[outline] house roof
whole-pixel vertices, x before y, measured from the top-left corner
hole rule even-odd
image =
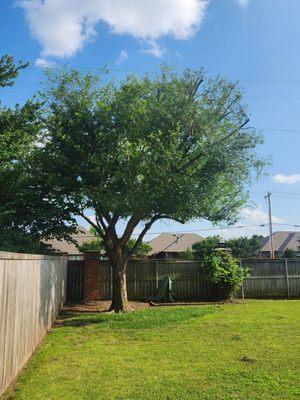
[[[273,233],[273,237],[274,251],[280,252],[284,252],[286,249],[290,249],[296,251],[300,250],[299,249],[300,243],[300,231],[279,231]],[[262,246],[260,250],[262,252],[266,252],[270,251],[270,238],[268,235],[264,240]]]
[[[50,240],[45,241],[45,243],[49,244],[57,251],[62,253],[74,255],[78,255],[81,254],[76,245],[65,240],[52,239]],[[86,242],[96,239],[96,236],[92,236],[89,230],[80,225],[78,225],[77,233],[71,235],[73,239],[75,239],[78,245],[81,245]]]
[[[148,242],[151,247],[150,255],[157,254],[163,252],[176,252],[181,253],[187,250],[187,248],[191,248],[193,244],[202,240],[204,238],[194,233],[181,234],[177,235],[170,233],[163,233]]]

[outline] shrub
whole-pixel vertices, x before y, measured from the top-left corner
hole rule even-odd
[[[201,264],[204,271],[209,281],[213,283],[221,289],[222,295],[226,298],[232,297],[235,291],[240,287],[242,283],[243,277],[247,275],[248,271],[241,267],[238,260],[233,257],[230,251],[222,250],[215,250],[208,254],[204,257]]]

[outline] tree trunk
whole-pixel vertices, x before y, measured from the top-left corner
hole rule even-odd
[[[119,313],[124,312],[128,312],[132,311],[129,305],[127,297],[126,272],[127,263],[123,255],[117,251],[110,257],[110,261],[112,268],[113,274],[112,279],[113,279],[112,292],[112,303],[109,310]]]

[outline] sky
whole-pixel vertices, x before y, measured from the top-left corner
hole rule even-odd
[[[248,106],[250,121],[249,125],[261,130],[265,140],[258,150],[260,155],[271,158],[272,162],[261,181],[253,183],[248,204],[241,210],[237,228],[218,230],[206,221],[197,220],[183,225],[172,222],[157,223],[152,228],[148,240],[160,232],[196,232],[202,236],[218,234],[225,238],[258,233],[268,235],[267,203],[264,197],[269,190],[272,194],[273,230],[300,230],[300,58],[300,0],[62,0],[28,0],[20,1],[0,0],[0,54],[12,54],[17,60],[30,61],[30,67],[21,73],[14,87],[2,89],[0,93],[1,103],[10,106],[23,102],[34,94],[44,80],[45,67],[59,68],[64,65],[71,65],[82,70],[95,69],[108,65],[111,69],[111,78],[121,79],[131,72],[141,73],[157,71],[162,62],[181,68],[189,67],[196,69],[203,67],[209,77],[219,75],[238,83],[244,93],[244,101]]]

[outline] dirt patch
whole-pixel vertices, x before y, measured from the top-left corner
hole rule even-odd
[[[129,304],[133,311],[139,310],[147,308],[151,306],[161,307],[163,306],[167,307],[182,306],[200,306],[215,305],[243,303],[243,301],[236,300],[232,301],[198,302],[184,301],[168,303],[157,303],[152,301],[148,302],[144,302],[130,301]],[[66,304],[61,312],[64,314],[76,312],[81,313],[93,313],[106,312],[110,309],[111,301],[97,301],[95,302]]]
[[[110,309],[111,301],[98,301],[94,302],[73,304],[66,304],[63,309],[63,313],[67,312],[94,313],[102,312],[106,312]],[[133,302],[129,302],[130,306],[134,311],[137,310],[144,309],[149,307],[149,303],[143,302],[135,302],[131,301]]]

